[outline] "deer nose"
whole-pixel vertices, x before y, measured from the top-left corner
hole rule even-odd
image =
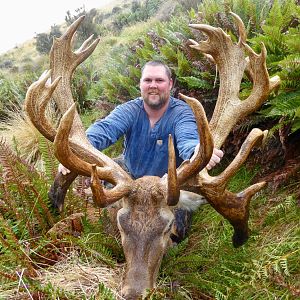
[[[142,299],[142,293],[135,290],[135,289],[128,287],[124,287],[122,290],[122,296],[127,300],[135,300]]]

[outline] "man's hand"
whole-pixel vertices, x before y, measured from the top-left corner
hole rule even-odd
[[[68,175],[66,174],[70,173],[70,170],[65,167],[61,164],[59,164],[58,168],[58,172],[64,175]]]
[[[206,167],[209,171],[210,170],[220,162],[224,154],[223,151],[216,148],[214,148],[213,151],[213,153],[209,162]],[[192,155],[191,160],[192,162],[195,158],[197,153],[200,146],[200,144],[198,144],[195,148],[195,150],[193,156]]]
[[[213,153],[209,162],[206,167],[209,171],[210,170],[220,162],[224,154],[223,151],[216,148],[214,148],[213,151]]]

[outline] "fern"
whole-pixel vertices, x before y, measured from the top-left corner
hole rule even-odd
[[[98,294],[95,299],[94,297],[90,300],[94,299],[105,300],[116,300],[116,298],[113,292],[107,287],[102,283],[100,283],[99,286]]]
[[[190,62],[188,60],[185,56],[184,53],[179,50],[177,52],[177,67],[175,70],[175,72],[178,77],[185,76],[189,75],[190,74],[191,66]]]
[[[260,113],[261,113],[267,117],[271,118],[285,116],[289,118],[293,118],[295,115],[300,106],[300,90],[295,92],[289,93],[283,93],[272,99],[269,103],[269,107],[260,111]]]
[[[203,89],[210,90],[212,87],[212,85],[208,82],[206,80],[200,79],[196,77],[192,76],[188,76],[186,77],[178,77],[179,82],[180,82],[187,85],[188,88],[192,90],[195,89]]]
[[[167,43],[161,46],[159,50],[163,57],[168,61],[175,64],[177,61],[177,54],[176,50],[170,42],[167,42]]]
[[[40,150],[42,160],[44,164],[45,172],[46,175],[49,180],[53,180],[57,172],[57,168],[58,164],[56,157],[55,159],[53,148],[51,143],[45,138],[41,135],[39,137],[39,152]]]
[[[25,247],[27,243],[20,243],[18,239],[12,230],[8,221],[6,221],[0,214],[0,241],[2,256],[4,255],[6,260],[2,257],[2,261],[5,262],[6,267],[10,270],[12,266],[20,266],[25,267],[28,271],[28,275],[35,276],[36,272],[33,266],[29,257],[26,253]]]

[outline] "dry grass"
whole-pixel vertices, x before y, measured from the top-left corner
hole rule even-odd
[[[0,123],[1,130],[0,134],[7,142],[10,146],[11,145],[13,149],[16,142],[18,146],[24,157],[28,157],[29,161],[36,156],[38,149],[38,143],[39,133],[38,131],[31,122],[27,116],[23,111],[15,111],[10,113],[11,118],[7,119],[3,122]]]
[[[54,289],[66,292],[71,294],[76,295],[76,299],[90,299],[90,297],[97,296],[99,292],[99,284],[102,283],[107,288],[109,288],[114,295],[116,300],[120,300],[124,299],[120,293],[122,282],[119,278],[123,278],[124,272],[125,270],[124,265],[120,265],[113,268],[102,265],[98,262],[90,262],[87,258],[85,262],[79,256],[77,252],[71,252],[65,259],[60,261],[50,268],[42,270],[36,280],[41,283],[41,287],[45,287],[51,285]],[[34,292],[28,286],[26,292],[20,292],[21,288],[23,288],[22,278],[20,278],[19,286],[15,289],[0,293],[0,298],[9,300],[16,299],[30,299],[30,297]]]
[[[0,137],[5,139],[8,144],[9,144],[13,150],[17,147],[19,153],[21,157],[28,162],[36,162],[39,157],[39,139],[41,135],[32,123],[26,113],[22,110],[16,108],[13,110],[9,111],[6,119],[0,122]],[[46,113],[49,117],[48,116],[48,120],[55,120],[54,113],[49,106],[49,108]]]
[[[117,299],[123,299],[120,294],[122,281],[120,280],[123,276],[125,270],[123,266],[118,266],[114,268],[105,266],[95,262],[90,263],[87,259],[84,263],[74,251],[63,261],[59,262],[49,269],[43,271],[38,279],[44,285],[51,283],[55,287],[68,292],[72,292],[86,297],[90,297],[97,294],[99,283],[103,283],[106,287],[111,289]]]

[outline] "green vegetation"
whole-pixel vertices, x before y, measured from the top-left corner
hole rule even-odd
[[[300,50],[299,28],[300,12],[299,1],[287,0],[264,1],[236,0],[225,1],[209,0],[197,1],[193,0],[175,1],[145,0],[120,3],[107,12],[95,10],[88,12],[79,7],[75,15],[67,14],[66,20],[68,24],[82,14],[86,14],[85,24],[79,33],[79,43],[94,33],[101,37],[99,45],[92,56],[76,70],[72,84],[74,97],[78,102],[85,126],[102,117],[118,103],[122,103],[139,95],[138,82],[141,67],[148,59],[160,59],[171,67],[174,77],[174,96],[180,91],[196,97],[209,107],[216,97],[218,86],[215,67],[198,52],[189,47],[189,38],[199,40],[203,37],[188,27],[188,23],[205,23],[223,28],[234,39],[237,35],[237,29],[228,13],[230,9],[242,18],[246,26],[249,44],[259,54],[262,41],[268,50],[267,65],[270,76],[279,75],[283,81],[280,88],[271,95],[260,111],[235,128],[235,133],[224,150],[229,157],[234,155],[247,131],[254,125],[270,130],[272,137],[268,140],[263,154],[254,152],[249,162],[242,167],[229,184],[230,191],[238,191],[274,171],[278,171],[267,188],[251,202],[250,213],[251,237],[244,247],[234,249],[231,243],[232,227],[208,205],[202,207],[195,213],[191,233],[185,241],[169,250],[162,263],[157,288],[148,292],[147,299],[300,299],[300,283],[299,175],[300,165],[298,152],[288,158],[289,149],[299,144],[300,114],[299,62]],[[98,212],[90,203],[90,195],[84,190],[84,178],[79,177],[68,192],[64,213],[60,217],[51,209],[47,195],[49,187],[53,180],[58,163],[54,157],[51,145],[35,130],[21,111],[26,92],[29,86],[44,70],[49,68],[48,63],[49,36],[40,34],[40,47],[37,40],[0,56],[0,190],[0,299],[25,299],[30,295],[36,299],[119,299],[117,293],[119,287],[113,279],[122,277],[124,258],[121,245],[110,225],[105,210]],[[45,233],[59,221],[76,213],[84,213],[78,220],[79,226],[61,237]],[[122,140],[108,150],[104,154],[115,156],[122,151]],[[239,94],[245,98],[251,90],[250,83],[245,77]],[[50,118],[57,120],[55,109],[49,110]],[[78,274],[75,279],[65,274]],[[61,278],[62,273],[68,283]]]
[[[300,267],[299,260],[300,243],[299,218],[300,209],[296,202],[294,182],[270,198],[269,190],[255,198],[251,205],[250,227],[252,231],[250,239],[243,247],[236,249],[231,246],[232,227],[208,205],[201,207],[194,217],[191,233],[185,241],[169,250],[163,261],[156,290],[149,291],[149,299],[200,299],[207,296],[216,299],[274,299],[275,295],[281,299],[297,299],[299,292]],[[91,220],[89,212],[82,222],[83,230],[80,236],[67,235],[60,239],[44,233],[60,218],[54,214],[49,206],[47,195],[48,185],[53,179],[56,163],[48,143],[43,140],[40,145],[47,170],[43,175],[14,155],[8,146],[1,142],[1,195],[2,202],[0,223],[1,257],[0,263],[2,279],[1,283],[0,298],[6,295],[17,295],[18,277],[22,272],[23,282],[31,292],[44,297],[56,296],[65,299],[83,299],[83,291],[75,293],[63,288],[59,283],[61,279],[55,280],[51,274],[52,264],[58,260],[65,261],[60,270],[58,262],[56,277],[66,268],[79,265],[81,269],[94,266],[90,271],[95,273],[104,283],[108,278],[111,282],[94,287],[89,299],[106,292],[108,299],[117,299],[108,270],[117,270],[116,266],[124,260],[120,241],[116,239],[104,229],[109,225],[104,211],[102,217]],[[79,179],[72,191],[68,194],[64,217],[76,212],[88,213],[87,201],[78,198],[86,199]],[[244,188],[256,174],[245,167],[232,180],[230,186]],[[46,284],[37,271],[53,279]],[[20,286],[19,293],[25,296],[24,286]],[[96,266],[105,274],[97,273]]]
[[[51,29],[49,34],[45,33],[41,33],[37,34],[35,38],[36,40],[36,50],[41,54],[47,54],[49,53],[52,46],[54,36],[55,37],[60,37],[62,33],[61,32],[59,26],[55,25],[50,27],[52,28]]]

